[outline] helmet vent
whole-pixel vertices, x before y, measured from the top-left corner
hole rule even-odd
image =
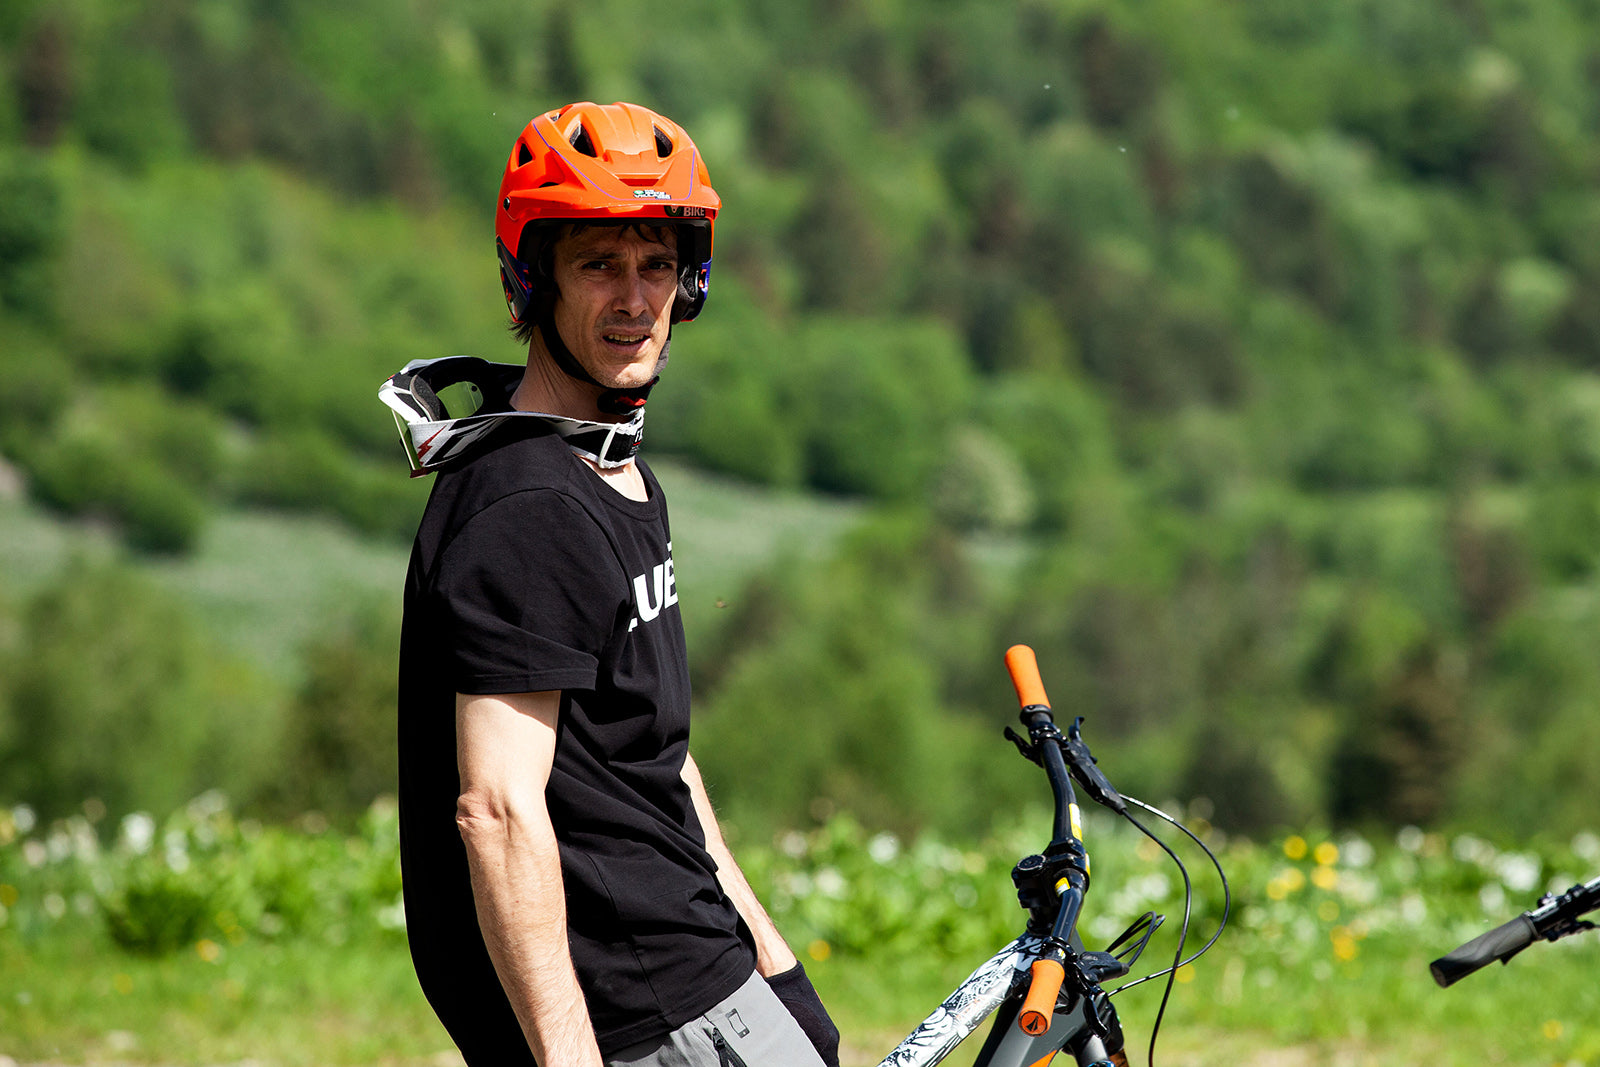
[[[532,154],[528,146],[525,142],[519,142],[518,147],[518,166],[524,166],[532,161]]]
[[[569,139],[572,147],[582,154],[592,157],[597,158],[597,153],[592,143],[588,130],[583,124],[579,123],[574,129]]]
[[[659,127],[653,127],[656,150],[659,158],[665,158],[671,154],[674,147],[673,143],[666,133]]]

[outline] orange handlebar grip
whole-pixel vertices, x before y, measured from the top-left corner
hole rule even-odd
[[[1032,964],[1030,988],[1018,1017],[1018,1024],[1022,1031],[1032,1036],[1037,1036],[1046,1032],[1049,1028],[1059,992],[1064,978],[1064,966],[1054,959],[1039,959]]]
[[[1020,706],[1025,707],[1037,705],[1049,708],[1049,701],[1042,683],[1034,651],[1027,645],[1018,644],[1009,648],[1005,654],[1005,662],[1018,696]]]

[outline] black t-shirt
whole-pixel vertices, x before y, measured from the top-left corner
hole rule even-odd
[[[560,439],[532,420],[523,420],[471,462],[439,474],[415,541],[405,592],[399,707],[401,850],[410,945],[421,985],[448,1030],[472,1065],[534,1062],[483,945],[474,907],[465,852],[454,818],[460,789],[454,729],[454,696],[562,690],[554,763],[545,795],[561,853],[571,954],[603,1054],[682,1026],[736,990],[755,966],[748,931],[719,886],[687,788],[679,775],[687,752],[690,692],[665,505],[659,485],[641,462],[649,500],[625,499],[572,456]]]

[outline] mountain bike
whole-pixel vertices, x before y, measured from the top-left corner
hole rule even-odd
[[[1562,894],[1548,893],[1542,896],[1535,907],[1524,912],[1516,918],[1469,941],[1430,964],[1430,972],[1440,987],[1447,987],[1496,960],[1506,963],[1536,940],[1555,941],[1596,927],[1595,923],[1582,919],[1584,915],[1600,909],[1600,876],[1586,883],[1573,886]]]
[[[1081,1067],[1126,1065],[1120,1023],[1110,998],[1120,991],[1164,976],[1167,982],[1150,1039],[1150,1064],[1177,968],[1193,961],[1214,945],[1226,923],[1230,903],[1227,879],[1216,856],[1199,838],[1166,813],[1113,789],[1081,735],[1081,716],[1063,733],[1055,724],[1031,647],[1017,644],[1007,651],[1005,661],[1019,700],[1026,739],[1007,726],[1005,734],[1022,755],[1045,770],[1056,802],[1052,839],[1042,854],[1025,856],[1012,871],[1019,902],[1029,915],[1025,932],[979,967],[885,1058],[878,1067],[933,1067],[992,1015],[996,1018],[973,1067],[1040,1067],[1064,1051]],[[1126,977],[1165,917],[1148,911],[1102,951],[1086,951],[1076,928],[1090,886],[1090,868],[1073,781],[1077,781],[1089,798],[1125,818],[1166,852],[1182,873],[1185,889],[1184,911],[1177,950],[1167,967],[1107,991],[1104,984]],[[1200,846],[1215,867],[1224,891],[1222,919],[1209,941],[1185,959],[1193,889],[1180,857],[1134,816],[1129,808],[1139,808],[1171,824]]]

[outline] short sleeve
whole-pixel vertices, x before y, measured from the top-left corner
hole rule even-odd
[[[442,658],[457,693],[490,694],[594,688],[600,656],[612,634],[621,607],[627,603],[627,582],[610,542],[592,516],[559,491],[540,489],[508,495],[467,520],[440,558],[435,587],[438,601]]]

